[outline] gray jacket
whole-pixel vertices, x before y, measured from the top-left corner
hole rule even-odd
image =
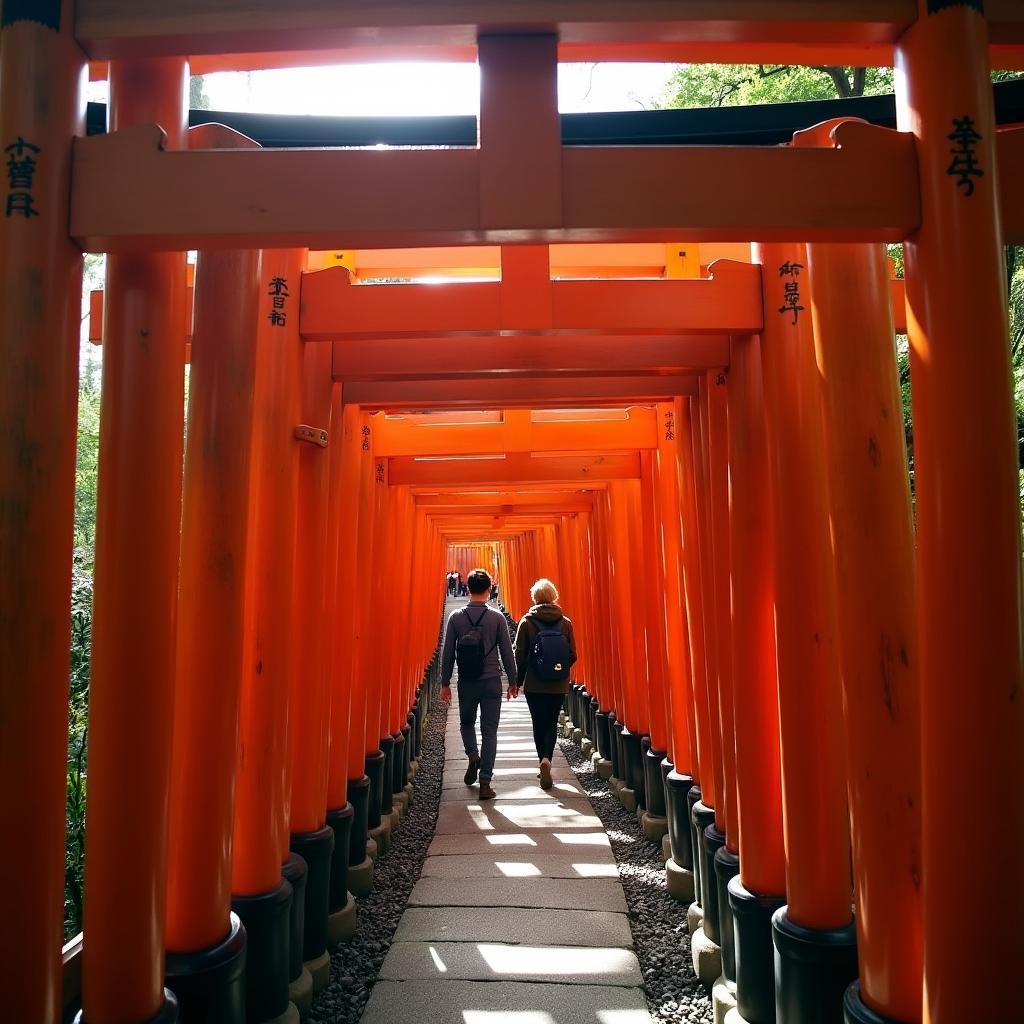
[[[441,681],[443,686],[449,686],[455,666],[455,653],[457,640],[474,628],[474,624],[479,620],[484,648],[487,654],[482,675],[473,683],[498,681],[500,687],[501,673],[499,654],[507,677],[514,680],[516,673],[516,665],[507,623],[502,613],[481,603],[472,603],[451,613],[446,626],[442,652]]]

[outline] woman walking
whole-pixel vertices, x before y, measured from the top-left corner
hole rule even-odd
[[[556,739],[559,714],[570,685],[570,668],[577,658],[572,624],[558,604],[558,590],[549,579],[539,579],[531,589],[532,607],[518,624],[514,645],[518,685],[524,688],[531,716],[535,743],[540,764],[540,778],[542,789],[550,789],[552,784],[551,763]]]

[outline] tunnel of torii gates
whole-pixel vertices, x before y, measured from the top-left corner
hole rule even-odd
[[[580,635],[569,717],[641,809],[652,838],[669,829],[671,892],[689,903],[697,971],[733,994],[741,1021],[1009,1021],[1024,941],[1024,747],[1018,475],[1001,244],[1024,242],[1024,129],[994,127],[989,68],[1024,64],[1024,6],[1016,0],[847,0],[576,2],[313,3],[5,0],[0,35],[0,125],[9,174],[0,255],[5,301],[0,336],[0,799],[7,823],[0,859],[6,889],[0,959],[5,1020],[50,1024],[80,997],[84,1022],[286,1020],[311,971],[322,984],[328,946],[352,934],[355,893],[373,884],[368,852],[386,845],[410,795],[451,559],[493,567],[509,614],[523,613],[534,577],[553,577]],[[621,59],[895,64],[899,131],[849,121],[810,126],[785,147],[562,147],[557,113],[556,62]],[[195,71],[420,56],[481,63],[479,146],[465,149],[266,150],[218,125],[185,130],[188,60]],[[84,937],[61,949],[70,585],[82,251],[109,253],[102,301],[103,379],[89,749]],[[912,354],[915,504],[912,517],[893,328],[907,329]],[[109,135],[81,138],[85,66],[110,82]],[[882,242],[905,243],[906,285],[891,282]],[[444,287],[359,283],[386,276],[464,277]],[[183,365],[191,359],[187,444],[182,439]],[[191,294],[185,251],[199,250]]]

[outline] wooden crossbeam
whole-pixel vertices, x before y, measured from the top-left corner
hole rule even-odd
[[[390,410],[405,411],[420,409],[557,408],[561,407],[648,403],[697,394],[697,376],[682,374],[650,375],[631,376],[554,376],[530,378],[495,377],[473,380],[446,378],[426,380],[396,380],[346,383],[342,387],[344,400],[372,410]]]
[[[373,436],[374,456],[454,456],[521,452],[608,452],[656,448],[658,443],[657,420],[654,410],[649,408],[630,409],[625,419],[546,422],[533,422],[529,410],[509,410],[502,421],[472,424],[444,425],[421,424],[414,419],[387,418],[376,423]]]
[[[527,454],[514,454],[499,458],[427,459],[409,458],[393,458],[388,460],[388,482],[392,485],[467,485],[544,482],[566,484],[638,478],[640,474],[640,459],[638,453],[533,457]]]
[[[141,127],[75,141],[70,233],[88,251],[269,247],[407,247],[480,243],[598,241],[803,240],[900,241],[919,225],[919,206],[916,164],[911,136],[870,125],[850,124],[836,132],[836,147],[798,149],[783,147],[598,147],[561,150],[563,201],[559,221],[540,227],[528,194],[499,226],[485,224],[481,211],[481,151],[476,149],[374,151],[353,150],[163,151],[158,128]],[[1014,180],[1013,168],[1004,168],[1004,180]]]
[[[786,0],[754,5],[748,0],[631,0],[627,3],[609,3],[604,0],[443,0],[427,4],[416,0],[290,0],[178,0],[170,6],[163,0],[77,0],[76,35],[89,57],[191,54],[194,72],[352,61],[409,59],[474,60],[478,31],[517,32],[542,26],[558,33],[561,61],[652,60],[865,65],[890,62],[892,45],[916,17],[916,0]],[[991,39],[998,50],[1024,46],[1024,12],[1017,0],[986,0]]]

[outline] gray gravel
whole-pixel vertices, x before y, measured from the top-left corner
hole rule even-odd
[[[686,908],[668,895],[660,850],[645,837],[635,816],[624,809],[575,744],[568,740],[560,740],[560,746],[608,833],[626,899],[635,952],[640,962],[649,1009],[653,1019],[674,1024],[710,1024],[713,1020],[712,1002],[692,970]]]
[[[332,954],[330,983],[317,997],[308,1019],[313,1024],[358,1024],[413,888],[419,878],[428,847],[434,834],[440,797],[444,762],[444,742],[447,707],[440,701],[435,683],[430,716],[425,725],[419,770],[413,780],[414,800],[410,811],[393,837],[390,850],[376,859],[373,891],[367,897],[357,899],[358,929],[350,943],[341,945]]]

